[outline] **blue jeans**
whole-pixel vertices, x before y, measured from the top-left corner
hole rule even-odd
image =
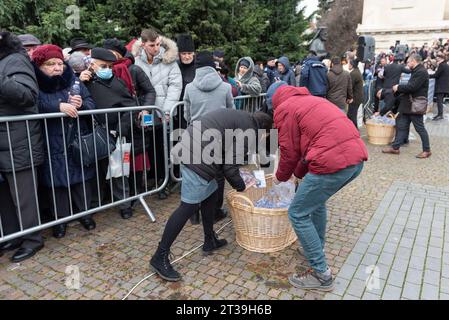
[[[299,187],[288,212],[290,220],[304,250],[304,254],[312,268],[319,273],[325,273],[328,267],[324,251],[327,216],[326,203],[328,199],[356,178],[361,172],[364,166],[363,162],[357,165],[349,167],[333,174],[319,175],[309,173],[304,178]]]

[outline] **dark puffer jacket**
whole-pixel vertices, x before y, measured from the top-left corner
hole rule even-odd
[[[69,121],[75,121],[68,118],[64,118],[64,129],[60,118],[46,120],[49,146],[45,146],[45,161],[40,174],[40,180],[43,185],[47,187],[52,187],[51,171],[53,175],[53,182],[55,187],[66,187],[81,183],[94,177],[96,171],[94,166],[83,168],[74,162],[73,156],[69,148],[67,148],[67,166],[66,163],[64,145],[64,137],[67,137]],[[66,64],[64,72],[61,76],[50,77],[44,74],[39,68],[35,66],[35,70],[40,90],[38,104],[40,113],[53,113],[60,112],[60,103],[68,101],[70,89],[76,79],[75,75],[70,67]],[[83,104],[80,110],[90,110],[95,109],[95,105],[88,91],[82,83],[80,83]],[[80,129],[81,135],[89,133],[89,123],[91,123],[91,116],[80,117]],[[68,170],[69,180],[67,180],[67,167]]]
[[[209,182],[219,176],[224,176],[233,188],[239,191],[243,191],[246,187],[244,182],[239,173],[239,166],[244,164],[243,160],[249,149],[248,143],[239,142],[244,140],[243,134],[238,134],[235,139],[225,139],[225,130],[233,130],[240,129],[244,132],[249,129],[254,130],[258,129],[258,124],[252,115],[248,112],[231,109],[220,109],[208,113],[200,118],[201,124],[201,133],[209,129],[213,129],[220,134],[221,154],[221,160],[227,164],[221,164],[216,161],[211,161],[211,164],[205,164],[202,157],[204,150],[210,150],[206,153],[214,160],[214,153],[210,148],[211,140],[207,141],[201,141],[201,134],[195,132],[192,125],[185,131],[180,142],[173,150],[173,157],[180,160],[184,165]],[[189,154],[183,154],[183,150],[188,150]],[[200,144],[201,155],[197,149]],[[227,159],[233,161],[224,161]],[[184,160],[189,159],[189,161]]]
[[[18,38],[5,31],[0,40],[0,116],[34,115],[38,113],[37,103],[38,95],[38,86],[32,65]],[[31,141],[28,141],[27,134],[27,127],[25,121],[18,122],[10,122],[9,125],[11,144],[9,142],[6,123],[0,121],[0,172],[5,172],[20,171],[31,168],[31,165],[37,166],[43,163],[44,158],[42,132],[39,121],[29,121],[29,130]],[[14,161],[14,168],[11,163],[10,146],[12,147],[12,153]],[[32,157],[30,155],[30,144]]]

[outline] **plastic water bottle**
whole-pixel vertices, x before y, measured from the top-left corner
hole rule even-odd
[[[81,93],[81,91],[80,82],[77,80],[76,79],[70,90],[70,94],[71,96],[80,95]]]

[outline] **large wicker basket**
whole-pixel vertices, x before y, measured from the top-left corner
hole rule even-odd
[[[368,142],[374,145],[386,145],[390,144],[393,140],[395,136],[396,130],[394,125],[382,124],[373,123],[367,122],[366,125],[368,138]]]
[[[298,239],[292,227],[288,217],[288,209],[275,209],[255,208],[253,202],[262,198],[267,191],[271,188],[273,176],[269,174],[266,178],[268,187],[264,189],[252,188],[243,193],[232,191],[228,193],[227,198],[231,212],[236,235],[236,241],[243,248],[253,252],[264,253],[268,253],[280,251],[294,243]]]

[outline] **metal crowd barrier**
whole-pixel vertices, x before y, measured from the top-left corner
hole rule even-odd
[[[6,217],[4,202],[0,206],[0,242],[8,241],[29,234],[63,223],[67,223],[78,218],[134,201],[139,201],[152,221],[155,222],[155,217],[145,201],[144,197],[161,192],[169,182],[167,123],[162,120],[164,163],[164,181],[158,186],[156,143],[155,139],[156,125],[155,116],[164,114],[161,109],[154,106],[140,106],[136,107],[90,110],[79,112],[79,116],[76,120],[78,131],[78,143],[81,144],[80,118],[85,124],[90,122],[93,128],[95,121],[100,122],[97,116],[104,116],[106,131],[111,132],[107,121],[112,114],[118,116],[118,138],[127,133],[122,131],[122,118],[129,116],[130,126],[131,149],[132,165],[130,161],[130,173],[129,178],[133,178],[133,190],[132,194],[129,186],[129,197],[126,197],[125,186],[126,182],[124,176],[117,179],[121,179],[123,196],[121,200],[114,200],[113,180],[100,181],[100,172],[97,149],[95,147],[95,176],[90,181],[86,181],[85,174],[90,167],[81,166],[84,210],[80,212],[74,212],[71,190],[69,167],[69,155],[66,137],[65,122],[68,117],[63,113],[51,113],[21,116],[0,117],[0,127],[6,128],[8,139],[9,151],[12,167],[13,186],[14,191],[10,198],[17,198],[17,214],[19,230],[5,234],[5,224],[3,217]],[[70,214],[60,219],[55,194],[55,179],[51,161],[49,160],[51,187],[47,194],[50,198],[50,206],[53,205],[54,212],[53,221],[43,223],[41,218],[40,201],[42,197],[42,190],[39,185],[39,178],[40,168],[35,166],[31,142],[30,123],[40,121],[47,160],[52,158],[49,133],[49,123],[51,119],[53,128],[58,118],[62,129],[66,178],[68,182],[67,192],[69,198]],[[17,122],[22,123],[26,127],[29,152],[31,163],[31,172],[33,176],[33,188],[35,203],[28,203],[27,207],[34,206],[39,217],[31,217],[34,221],[32,226],[27,227],[23,225],[24,216],[21,210],[20,201],[22,191],[17,188],[17,173],[14,168],[15,162],[13,152],[15,147],[11,142],[10,124]],[[143,179],[144,190],[140,191],[137,185],[136,170],[132,170],[136,154],[133,141],[141,134],[143,146],[143,155],[148,151],[152,152],[152,158],[148,152],[150,168],[147,168],[147,162],[144,156],[143,164],[144,168]],[[153,123],[145,128],[134,123],[137,114],[146,109],[153,117]],[[108,183],[111,199],[111,203],[105,203],[102,199],[101,188],[104,183]],[[89,190],[98,197],[98,207],[92,207],[87,201]],[[154,167],[155,177],[155,185],[150,189],[147,179],[148,169],[152,170]],[[153,140],[153,150],[147,150],[149,143],[148,138]],[[0,179],[0,184],[7,183],[4,179]],[[110,136],[107,136],[109,152],[109,139],[114,139]],[[81,163],[83,163],[83,155],[81,151]],[[30,217],[25,217],[28,222]],[[107,166],[110,170],[110,162]]]
[[[376,80],[371,80],[367,82],[366,87],[367,85],[367,90],[365,93],[365,101],[366,101],[363,106],[363,115],[365,120],[370,118],[373,116],[374,112],[374,100],[376,92],[375,91]]]
[[[246,111],[252,113],[263,110],[265,100],[266,92],[258,96],[239,96],[234,98],[234,102],[236,109]],[[182,119],[183,114],[184,102],[180,102],[173,106],[170,112],[170,133],[172,134],[175,129],[186,129],[187,123]],[[179,169],[179,165],[173,165],[170,160],[170,178],[175,182],[181,182],[183,177],[177,176],[176,171],[180,174]],[[170,146],[169,151],[172,147],[173,139],[170,139]]]

